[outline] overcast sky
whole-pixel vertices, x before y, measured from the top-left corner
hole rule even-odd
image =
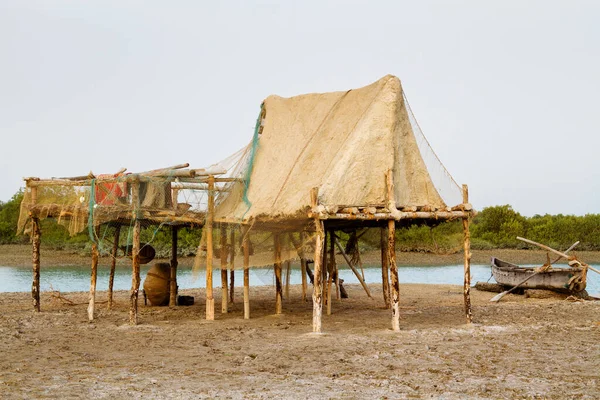
[[[250,140],[261,101],[270,94],[289,95],[360,88],[390,73],[400,78],[415,115],[430,143],[457,182],[469,184],[471,201],[478,210],[491,205],[510,204],[523,215],[600,213],[600,22],[600,1],[301,1],[252,1],[240,2],[196,1],[45,1],[0,0],[0,200],[6,201],[22,186],[25,175],[45,177],[116,172],[121,166],[135,172],[186,162],[197,168],[210,165],[244,146]]]

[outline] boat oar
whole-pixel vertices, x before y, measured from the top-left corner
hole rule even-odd
[[[540,270],[535,272],[531,275],[526,278],[515,286],[508,290],[498,294],[491,299],[490,298],[490,302],[497,302],[506,295],[510,293],[526,282],[533,277],[542,272],[542,270]],[[566,253],[567,253],[575,247],[581,242],[577,241],[572,245],[565,251],[565,254],[561,255],[562,256],[553,262],[557,261],[564,256],[567,257]]]
[[[568,259],[568,256],[565,254],[549,247],[545,245],[520,237],[517,237],[517,239],[533,245],[535,245],[542,248],[555,253],[556,254],[560,256]],[[599,274],[600,274],[600,270],[598,270],[586,264],[586,267],[591,270]]]

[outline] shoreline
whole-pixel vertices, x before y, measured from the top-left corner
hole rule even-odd
[[[537,264],[542,265],[546,260],[546,251],[540,250],[494,249],[496,250],[471,250],[472,255],[471,264],[489,265],[491,257],[496,257],[517,264]],[[462,252],[451,254],[439,254],[416,252],[397,252],[397,266],[428,266],[455,265],[462,264],[464,260]],[[91,261],[91,256],[86,256],[67,251],[46,249],[42,247],[40,256],[42,268],[55,266],[88,265]],[[0,245],[0,266],[13,267],[31,267],[31,247],[27,245]],[[571,254],[576,256],[581,260],[589,264],[600,264],[600,251],[572,251]],[[380,265],[380,254],[379,250],[364,252],[362,256],[364,265]],[[180,267],[189,267],[193,265],[195,257],[178,257]],[[129,266],[130,262],[127,258],[122,257],[117,260],[117,266]],[[100,264],[104,266],[108,261],[109,257],[100,257]],[[152,262],[170,262],[166,259],[156,259]],[[339,263],[345,263],[341,257]]]

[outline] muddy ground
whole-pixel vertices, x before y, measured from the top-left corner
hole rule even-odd
[[[274,315],[274,288],[254,286],[251,290],[251,320],[244,320],[241,293],[239,289],[228,314],[220,314],[220,291],[216,290],[216,321],[204,321],[204,290],[186,290],[184,294],[195,296],[197,304],[187,307],[140,307],[140,325],[128,325],[128,292],[117,292],[115,309],[106,311],[106,292],[99,292],[96,319],[91,324],[87,319],[85,293],[61,293],[62,299],[49,292],[42,293],[42,313],[33,312],[29,293],[0,293],[0,397],[9,399],[34,398],[156,398],[309,399],[484,398],[571,398],[594,399],[600,397],[600,302],[530,299],[510,294],[497,304],[488,301],[495,293],[472,291],[474,324],[465,325],[461,287],[450,285],[401,285],[401,332],[391,332],[391,312],[383,307],[380,285],[372,284],[375,300],[368,299],[360,286],[348,285],[350,299],[334,300],[332,316],[323,315],[324,334],[311,334],[312,303],[301,299],[300,287],[293,287],[280,315]],[[69,305],[64,298],[79,304]]]

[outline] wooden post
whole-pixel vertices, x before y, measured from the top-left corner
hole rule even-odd
[[[140,221],[136,218],[134,223],[133,234],[132,259],[132,284],[130,298],[130,324],[137,325],[138,321],[138,302],[140,282],[140,263],[139,259],[140,245],[140,238],[141,226]]]
[[[329,251],[329,260],[327,267],[328,271],[327,288],[327,315],[331,315],[332,282],[333,278],[334,267],[335,261],[335,256],[334,239],[335,235],[334,231],[330,231],[329,236],[329,242],[330,246]]]
[[[235,252],[236,248],[235,241],[235,227],[232,225],[230,233],[230,250],[229,263],[230,279],[229,300],[232,304],[234,303],[235,267]]]
[[[250,319],[249,289],[249,258],[250,254],[249,239],[249,226],[243,226],[242,233],[243,262],[244,278],[243,299],[244,297],[244,319]]]
[[[133,234],[132,255],[132,284],[130,296],[130,324],[137,325],[138,321],[138,303],[140,280],[140,264],[139,260],[141,224],[138,218],[139,205],[140,201],[139,196],[139,191],[140,187],[139,180],[135,180],[132,184],[132,202],[134,209],[132,217],[134,220]]]
[[[282,286],[281,275],[282,271],[281,250],[281,241],[279,233],[273,233],[274,243],[274,267],[275,279],[276,293],[275,314],[282,314]]]
[[[32,217],[32,264],[33,270],[32,293],[33,302],[34,310],[38,312],[41,310],[40,303],[40,251],[41,235],[40,222],[37,217]]]
[[[391,275],[391,282],[392,324],[392,328],[395,332],[400,330],[399,323],[399,285],[398,272],[396,263],[395,240],[395,220],[388,220],[388,257]]]
[[[386,308],[391,308],[390,295],[389,272],[389,264],[387,244],[388,240],[387,239],[386,227],[381,227],[381,251],[382,273],[382,283],[383,295],[384,303]]]
[[[307,272],[307,262],[306,258],[304,254],[303,248],[305,240],[305,233],[303,230],[300,235],[301,241],[300,248],[300,252],[299,257],[300,255],[301,269],[302,294],[302,300],[307,302],[307,280],[306,276]]]
[[[205,227],[206,231],[207,260],[206,265],[206,320],[214,320],[214,308],[213,285],[213,229],[214,207],[214,191],[215,179],[213,175],[208,176],[208,207]]]
[[[288,300],[289,300],[290,279],[291,277],[291,262],[292,261],[288,260],[286,262],[286,272],[285,291],[285,299]]]
[[[94,241],[92,244],[91,254],[92,252],[91,276],[89,298],[89,302],[87,311],[88,313],[88,319],[90,322],[94,320],[95,302],[95,298],[97,279],[98,257],[99,259],[98,245],[96,241]],[[97,240],[95,237],[94,240]]]
[[[115,235],[112,248],[111,255],[111,263],[109,279],[108,292],[108,310],[112,310],[113,300],[113,294],[114,280],[116,265],[116,261],[119,241],[120,237],[120,233],[121,225],[117,225],[115,228]]]
[[[471,281],[470,268],[471,256],[470,245],[469,218],[467,217],[462,219],[464,238],[464,301],[467,323],[472,323],[472,313],[470,297],[470,279]],[[463,203],[468,204],[468,189],[467,185],[462,185],[463,195]]]
[[[178,226],[172,226],[171,229],[171,249],[170,272],[170,278],[169,285],[170,283],[169,296],[169,306],[173,307],[177,306],[177,292],[178,288],[177,281],[177,276],[178,260],[177,256],[178,246]]]
[[[322,271],[321,273],[324,249],[324,225],[322,220],[315,219],[316,228],[315,243],[314,266],[313,304],[313,332],[320,333],[322,330],[321,324],[322,314]]]
[[[220,252],[220,256],[221,288],[221,312],[225,315],[228,311],[228,278],[227,259],[228,255],[227,246],[227,230],[225,224],[221,223],[220,226],[220,234],[221,232],[220,240],[220,244],[221,248]]]

